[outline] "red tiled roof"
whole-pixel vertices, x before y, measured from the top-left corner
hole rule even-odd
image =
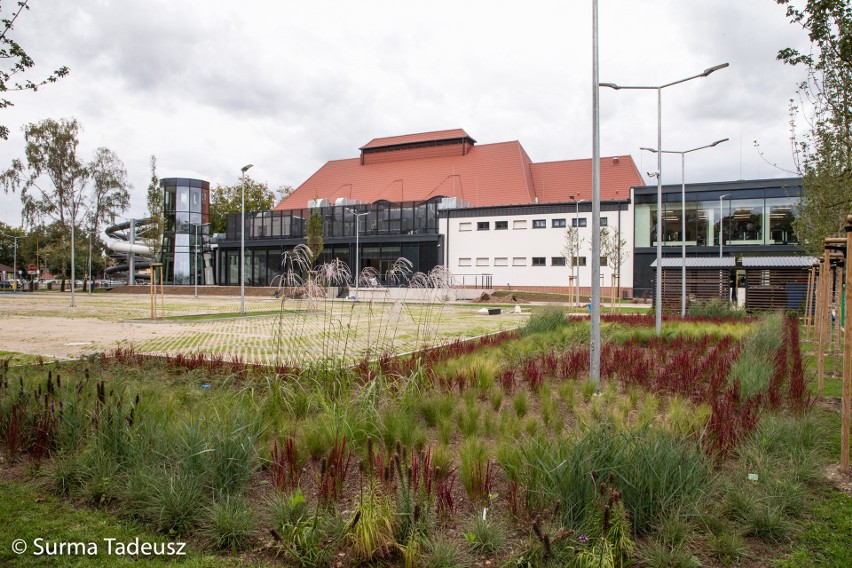
[[[274,208],[280,210],[305,208],[310,199],[325,198],[331,203],[341,196],[367,203],[383,200],[394,202],[427,200],[437,196],[458,197],[469,201],[472,206],[487,206],[571,201],[568,195],[573,194],[578,200],[591,198],[591,159],[533,163],[518,141],[471,146],[466,154],[442,155],[425,158],[362,164],[360,158],[329,161]],[[629,199],[631,187],[644,183],[631,157],[623,156],[616,158],[601,158],[601,200]]]
[[[561,202],[572,201],[567,195],[574,195],[576,200],[590,200],[592,188],[592,160],[588,158],[575,160],[548,162],[532,164],[532,175],[540,202]],[[632,158],[628,156],[601,157],[601,183],[600,200],[627,200],[630,196],[630,187],[645,184]]]
[[[361,150],[405,144],[412,144],[426,142],[457,139],[471,137],[462,129],[454,129],[450,130],[437,131],[380,138],[375,138],[360,148]]]

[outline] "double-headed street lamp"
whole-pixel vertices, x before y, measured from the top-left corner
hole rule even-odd
[[[355,230],[356,234],[355,276],[356,290],[353,300],[357,300],[358,298],[360,275],[360,258],[359,235],[360,234],[359,225],[360,217],[368,215],[370,212],[356,213],[353,209],[347,208],[348,211],[356,217],[356,226]]]
[[[662,247],[662,179],[661,175],[662,167],[661,152],[662,148],[661,135],[662,130],[661,115],[661,97],[662,89],[682,83],[693,79],[706,77],[718,70],[728,67],[728,62],[705,69],[701,73],[682,79],[656,86],[626,86],[613,83],[599,83],[600,86],[611,88],[615,90],[657,90],[658,141],[657,148],[657,239],[656,296],[656,333],[660,336],[662,325],[662,290],[661,283],[662,273],[661,269]]]
[[[715,141],[710,144],[683,151],[663,150],[643,147],[639,149],[659,154],[679,154],[681,157],[682,172],[681,233],[681,250],[682,254],[681,263],[681,277],[682,281],[681,292],[681,318],[685,317],[686,313],[686,223],[685,196],[685,154],[700,150],[713,147],[730,139],[726,138]]]
[[[253,164],[248,164],[241,168],[242,178],[241,201],[241,224],[240,233],[241,237],[240,250],[240,268],[239,272],[240,278],[240,314],[245,314],[245,295],[244,291],[245,285],[245,175],[246,171],[253,167]]]

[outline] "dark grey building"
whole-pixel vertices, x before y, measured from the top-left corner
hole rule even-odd
[[[687,257],[719,257],[721,251],[725,257],[774,256],[795,256],[803,253],[793,227],[802,191],[801,177],[687,184],[685,193],[686,231],[682,236],[682,206],[681,185],[662,185],[662,249],[664,258],[681,256],[681,246],[685,239]],[[634,224],[633,285],[635,297],[653,298],[655,270],[651,266],[656,257],[657,186],[641,186],[633,188],[634,202]]]

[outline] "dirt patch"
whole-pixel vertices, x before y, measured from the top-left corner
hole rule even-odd
[[[521,292],[513,293],[505,291],[497,291],[490,295],[484,291],[477,299],[473,300],[473,303],[500,304],[512,303],[517,304],[526,304],[532,301],[541,301],[543,300],[533,299],[529,296],[536,296],[532,294],[525,295]],[[542,301],[565,302],[565,299],[551,299]]]
[[[827,479],[832,486],[838,490],[846,493],[852,495],[852,467],[845,470],[838,464],[833,464],[825,467],[825,474]]]

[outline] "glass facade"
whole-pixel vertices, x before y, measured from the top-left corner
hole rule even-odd
[[[802,254],[794,227],[802,191],[800,178],[773,179],[687,184],[685,194],[685,231],[683,227],[682,190],[680,185],[664,185],[662,189],[662,252],[664,257],[680,256],[681,246],[685,243],[687,257],[718,257],[721,248],[723,256],[780,256]],[[633,293],[638,297],[653,297],[655,270],[650,266],[656,259],[657,186],[634,187],[634,216]]]
[[[165,281],[170,284],[186,285],[205,284],[205,266],[209,266],[211,262],[210,255],[206,247],[209,241],[209,182],[187,178],[165,178],[160,181],[164,201],[164,232],[162,252],[162,258]]]
[[[360,264],[359,271],[371,266],[383,277],[398,258],[403,257],[411,261],[413,271],[428,271],[438,264],[439,230],[438,201],[393,203],[384,201],[367,204],[253,213],[246,213],[245,265],[246,285],[267,286],[276,284],[275,277],[282,273],[283,253],[306,241],[308,220],[315,210],[322,216],[324,247],[317,261],[320,265],[337,257],[354,271],[356,255]],[[219,242],[217,283],[227,285],[239,284],[239,247],[241,218],[240,214],[229,214],[227,220],[225,239]],[[356,227],[357,225],[360,254],[355,255]]]
[[[719,199],[686,203],[686,229],[683,237],[681,202],[664,202],[662,236],[662,245],[680,247],[684,238],[687,246],[705,247],[719,247],[720,228],[724,246],[757,245],[761,246],[798,244],[798,240],[793,229],[793,222],[796,217],[799,197],[773,197],[740,199],[729,197],[721,200],[721,209]],[[657,204],[636,204],[635,209],[635,237],[634,246],[638,248],[656,246],[656,224]]]
[[[361,236],[438,234],[438,201],[432,202],[411,202],[401,203],[379,202],[367,205],[335,206],[317,208],[323,219],[323,238],[355,237],[356,221],[355,214],[367,213],[358,219],[358,228]],[[276,238],[305,238],[309,219],[313,209],[295,209],[280,211],[269,211],[254,213],[246,213],[246,241]],[[226,241],[240,240],[240,213],[227,215]]]

